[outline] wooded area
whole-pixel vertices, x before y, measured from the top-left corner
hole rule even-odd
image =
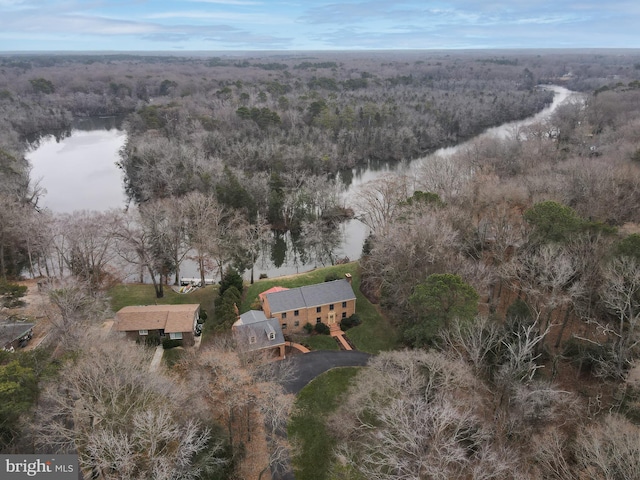
[[[109,474],[128,467],[132,478],[145,478],[149,471],[132,466],[156,464],[154,454],[166,458],[165,473],[186,463],[185,479],[207,469],[212,479],[238,468],[240,442],[280,404],[272,431],[280,428],[291,403],[225,350],[192,359],[181,381],[212,384],[193,412],[175,423],[170,414],[184,408],[186,399],[166,390],[177,379],[141,378],[126,369],[122,385],[140,385],[143,391],[125,421],[137,427],[138,437],[118,437],[125,424],[91,433],[92,422],[118,414],[104,409],[70,428],[62,395],[70,391],[83,402],[92,395],[79,380],[103,375],[91,359],[114,356],[108,346],[89,346],[80,331],[109,314],[104,291],[122,280],[122,267],[129,264],[154,284],[156,295],[180,278],[180,264],[188,257],[199,265],[203,285],[207,273],[220,277],[228,267],[249,272],[274,231],[289,231],[306,253],[333,263],[338,223],[353,215],[371,229],[360,260],[362,289],[398,327],[407,351],[379,355],[363,373],[330,424],[338,443],[335,470],[347,478],[636,478],[638,446],[626,442],[639,437],[640,387],[628,381],[639,352],[640,280],[640,54],[636,51],[318,53],[206,57],[102,55],[0,56],[0,277],[9,282],[24,276],[69,278],[51,287],[50,299],[60,312],[53,321],[56,364],[35,357],[2,355],[0,378],[14,398],[2,421],[3,452],[54,441],[63,449],[75,444],[85,454],[85,466]],[[24,153],[45,134],[68,135],[73,117],[124,115],[128,141],[119,158],[130,203],[127,211],[57,213],[41,208],[42,189],[32,177]],[[505,138],[481,138],[446,156],[429,156],[435,149],[468,140],[487,128],[533,115],[551,102],[553,94],[539,84],[559,84],[582,94],[557,108],[550,118],[509,133]],[[376,160],[398,162],[424,157],[419,167],[384,177],[363,186],[351,205],[339,195],[352,168]],[[183,451],[149,450],[149,431],[162,430],[187,439]],[[132,453],[124,465],[98,462],[124,449]],[[35,417],[50,425],[43,438],[26,427]],[[214,425],[202,421],[218,405]],[[61,368],[66,383],[50,382]],[[206,460],[199,453],[206,450],[215,454]],[[596,442],[610,445],[604,454]]]

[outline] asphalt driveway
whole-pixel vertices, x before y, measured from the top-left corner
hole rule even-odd
[[[288,393],[294,393],[296,394],[312,380],[319,375],[335,367],[358,366],[365,366],[372,355],[364,352],[356,351],[312,351],[312,352],[291,357],[289,361],[293,363],[296,374],[292,381],[285,383],[284,387]]]

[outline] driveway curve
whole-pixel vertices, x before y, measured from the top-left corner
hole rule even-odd
[[[358,366],[365,366],[373,355],[359,351],[312,351],[312,352],[291,357],[289,361],[292,362],[295,374],[293,379],[285,383],[284,387],[287,392],[296,394],[312,380],[321,374],[335,367]]]

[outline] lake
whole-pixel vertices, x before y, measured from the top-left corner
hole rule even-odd
[[[119,151],[126,142],[126,134],[121,127],[121,119],[113,117],[77,120],[68,134],[56,139],[52,134],[39,140],[37,146],[27,156],[33,166],[32,175],[47,191],[40,204],[55,212],[72,212],[76,210],[104,210],[112,208],[124,208],[126,204],[122,174],[115,164],[119,159]],[[503,137],[512,133],[515,129],[545,119],[560,105],[578,94],[558,86],[547,86],[555,92],[553,103],[542,111],[526,120],[507,123],[490,129],[470,141],[451,147],[441,149],[428,156],[404,163],[390,162],[371,162],[367,165],[355,167],[348,175],[343,175],[343,182],[348,185],[343,194],[343,201],[348,206],[357,195],[360,187],[370,181],[397,172],[410,173],[435,155],[450,155],[470,142],[485,136]],[[258,260],[255,267],[255,277],[262,273],[272,277],[306,271],[323,265],[297,251],[289,234],[274,237],[272,244]],[[368,234],[368,228],[355,218],[340,224],[340,246],[335,252],[335,257],[355,260],[360,257],[363,243]],[[186,262],[181,267],[181,277],[199,277],[195,263]]]

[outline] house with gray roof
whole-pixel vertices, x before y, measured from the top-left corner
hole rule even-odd
[[[4,321],[0,323],[0,349],[11,351],[19,347],[24,347],[32,337],[33,331],[34,323],[16,322]]]
[[[325,323],[331,328],[336,328],[342,319],[346,318],[355,313],[356,297],[351,284],[351,275],[347,274],[345,279],[338,280],[268,293],[262,302],[262,307],[266,317],[272,317],[278,320],[284,334],[301,332],[305,324]]]
[[[251,310],[239,316],[238,320],[234,323],[232,329],[238,348],[241,352],[250,353],[261,351],[271,351],[275,356],[284,357],[285,351],[285,341],[283,333],[278,320],[274,318],[267,318],[263,311],[255,310]]]

